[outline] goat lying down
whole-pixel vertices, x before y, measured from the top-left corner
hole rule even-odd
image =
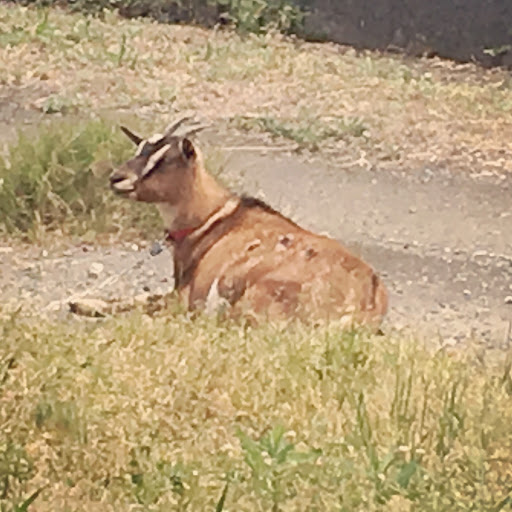
[[[198,308],[213,312],[223,308],[231,316],[275,320],[297,318],[308,321],[339,320],[347,327],[361,325],[377,330],[387,310],[387,291],[372,268],[349,252],[335,240],[306,231],[258,199],[236,196],[219,184],[205,169],[200,151],[189,139],[191,132],[178,136],[178,129],[186,118],[172,125],[165,133],[143,139],[123,127],[123,131],[137,146],[136,155],[112,173],[110,180],[112,189],[118,194],[133,200],[157,204],[164,223],[168,240],[174,249],[175,285],[180,297],[191,311]]]

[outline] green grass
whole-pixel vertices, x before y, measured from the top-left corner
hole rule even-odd
[[[512,488],[511,393],[510,360],[494,363],[458,353],[423,348],[417,341],[399,336],[371,337],[361,333],[340,334],[334,327],[316,330],[294,325],[284,329],[269,325],[256,329],[201,317],[192,319],[173,304],[165,316],[150,317],[139,313],[92,322],[69,319],[60,323],[4,314],[0,321],[0,509],[10,511],[46,485],[31,507],[38,511],[148,510],[303,511],[508,511]]]
[[[102,120],[85,121],[70,122],[56,121],[45,125],[36,135],[19,132],[17,140],[10,145],[6,155],[0,159],[0,233],[18,233],[35,236],[42,231],[57,231],[64,234],[83,234],[90,230],[102,233],[114,233],[134,227],[140,222],[139,229],[155,229],[159,224],[154,209],[146,205],[129,204],[115,197],[108,187],[108,176],[113,166],[133,155],[133,147],[116,125]]]
[[[305,147],[314,150],[319,150],[323,142],[330,140],[338,140],[349,139],[353,137],[364,137],[368,131],[362,120],[356,118],[352,119],[338,118],[324,120],[319,118],[303,115],[295,119],[283,120],[270,117],[262,117],[246,118],[242,117],[235,119],[233,124],[239,128],[249,131],[256,129],[269,133],[275,137],[279,137],[293,141],[297,143],[299,147]]]
[[[148,16],[157,20],[167,22],[169,18],[189,22],[195,22],[199,19],[206,25],[212,26],[218,22],[221,14],[225,22],[230,23],[243,33],[249,32],[260,33],[272,28],[285,32],[300,32],[303,25],[304,13],[296,4],[287,0],[195,0],[195,2],[185,2],[181,0],[81,0],[43,0],[14,0],[14,2],[23,5],[49,6],[54,5],[65,7],[71,11],[79,11],[84,13],[102,16],[107,10],[118,9],[121,14],[130,17]]]

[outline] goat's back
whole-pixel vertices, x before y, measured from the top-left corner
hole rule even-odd
[[[213,308],[219,303],[230,304],[231,314],[263,316],[272,319],[285,319],[295,317],[307,320],[343,320],[348,323],[363,324],[375,329],[379,326],[387,309],[387,294],[383,284],[370,266],[352,254],[336,241],[305,230],[258,201],[246,202],[241,205],[236,219],[225,233],[202,255],[189,281],[181,291],[187,297],[191,308],[200,307]]]

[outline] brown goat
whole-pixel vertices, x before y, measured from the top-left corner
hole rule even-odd
[[[188,137],[190,132],[181,137],[176,134],[183,119],[169,128],[164,134],[142,139],[123,127],[124,131],[138,147],[135,156],[113,172],[110,179],[112,188],[116,193],[134,200],[157,204],[164,222],[168,240],[174,248],[175,287],[190,310],[200,308],[209,311],[226,310],[230,315],[272,319],[339,320],[346,326],[361,325],[377,330],[387,310],[387,294],[384,286],[371,267],[350,253],[336,241],[310,232],[300,227],[258,199],[236,196],[222,186],[206,171],[200,152]]]

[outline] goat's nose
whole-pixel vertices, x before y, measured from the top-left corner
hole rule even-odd
[[[115,170],[111,175],[109,179],[111,188],[117,192],[130,192],[134,190],[134,186],[135,182],[134,176],[125,173],[118,170]]]
[[[124,180],[127,177],[118,171],[116,170],[112,172],[109,178],[111,186],[119,182]]]

